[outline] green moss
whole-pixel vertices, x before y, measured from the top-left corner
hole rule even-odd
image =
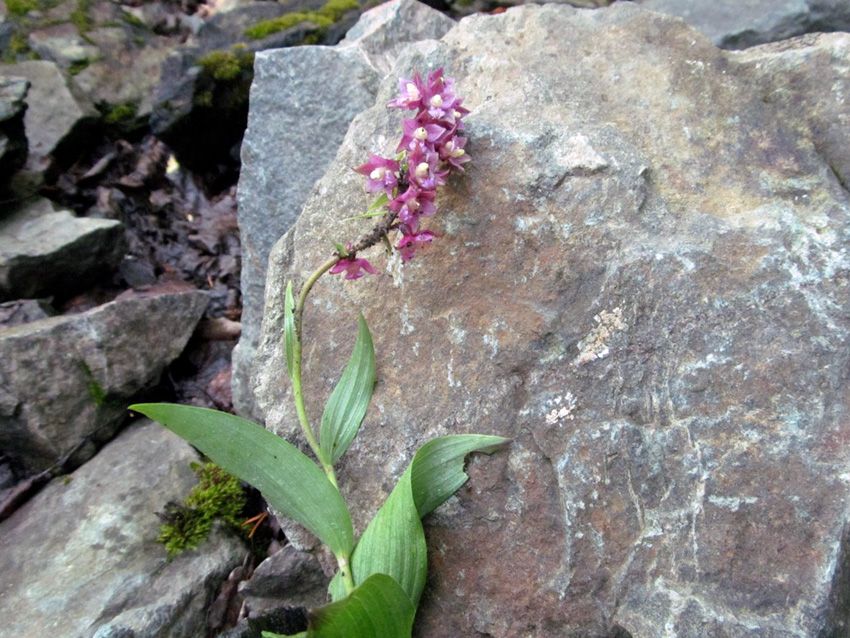
[[[2,54],[2,61],[9,64],[17,62],[22,58],[28,58],[37,59],[37,56],[29,47],[26,35],[19,32],[14,32],[11,36],[7,47]]]
[[[272,34],[306,23],[312,23],[321,31],[326,29],[339,20],[348,12],[359,8],[358,0],[328,0],[318,11],[297,12],[289,13],[278,17],[260,22],[248,28],[245,32],[245,36],[251,39],[257,40],[265,38]]]
[[[215,520],[220,520],[233,527],[239,528],[239,516],[245,505],[245,494],[238,480],[213,463],[193,463],[192,467],[198,476],[199,482],[190,492],[183,504],[170,503],[160,516],[163,520],[158,541],[164,545],[169,558],[173,558],[184,551],[197,548],[208,536]]]
[[[22,17],[31,11],[39,9],[39,5],[38,0],[6,0],[5,4],[8,12],[11,16],[18,17]]]
[[[104,122],[109,125],[120,125],[132,122],[135,118],[138,110],[137,104],[130,102],[110,106],[104,115]]]
[[[73,76],[77,75],[90,65],[90,60],[86,59],[82,59],[71,63],[68,69],[69,74]]]
[[[215,50],[199,58],[198,63],[206,74],[214,80],[228,82],[239,78],[243,73],[252,71],[253,67],[254,54],[243,45],[235,45],[229,50]]]
[[[133,14],[126,11],[122,10],[120,14],[121,16],[121,20],[126,24],[133,27],[147,30],[148,26],[145,22],[140,19]]]
[[[243,44],[237,44],[226,50],[217,50],[208,53],[197,60],[201,68],[194,95],[194,104],[201,108],[214,108],[221,112],[240,112],[247,107],[251,82],[253,78],[253,69],[254,53]]]
[[[71,13],[70,18],[71,23],[75,26],[80,34],[83,34],[90,30],[94,25],[93,21],[90,14],[92,0],[77,0],[77,5],[73,12]]]

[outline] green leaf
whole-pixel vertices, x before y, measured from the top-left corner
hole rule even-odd
[[[424,587],[427,569],[427,551],[423,529],[420,518],[448,499],[468,478],[463,468],[464,459],[467,454],[474,451],[490,452],[508,440],[501,437],[474,434],[446,436],[435,439],[422,446],[388,498],[367,527],[356,547],[352,557],[352,568],[355,585],[362,583],[374,574],[381,573],[391,576],[405,590],[415,608]],[[340,595],[339,583],[331,581],[330,591],[333,598]]]
[[[291,281],[286,285],[284,308],[284,335],[286,362],[288,373],[292,378],[294,368],[295,354],[295,339],[296,341],[294,310],[295,305]]]
[[[215,410],[174,404],[134,404],[129,408],[159,422],[189,442],[222,468],[258,489],[272,506],[302,524],[313,533],[336,554],[348,554],[353,547],[353,530],[349,513],[340,494],[314,462],[292,445],[261,426],[245,419]]]
[[[342,221],[348,221],[378,217],[384,215],[386,212],[385,207],[389,202],[389,198],[386,193],[382,193],[369,207],[366,212],[358,215],[346,218]]]
[[[333,464],[344,454],[355,437],[368,408],[375,382],[375,355],[372,339],[366,322],[362,315],[358,318],[358,333],[352,353],[339,381],[328,400],[321,419],[320,436],[320,446],[325,457]]]
[[[346,598],[311,611],[307,638],[410,638],[415,613],[415,609],[404,590],[389,576],[382,574],[375,574],[364,581]]]

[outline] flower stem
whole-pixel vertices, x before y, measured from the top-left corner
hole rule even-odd
[[[306,299],[311,289],[318,279],[326,272],[340,259],[336,255],[322,264],[307,280],[300,291],[294,310],[295,334],[295,341],[293,349],[294,358],[292,375],[293,393],[297,415],[304,435],[310,447],[332,484],[337,488],[337,482],[331,461],[325,458],[309,422],[304,401],[302,386],[302,318]]]

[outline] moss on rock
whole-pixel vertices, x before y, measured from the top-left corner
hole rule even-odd
[[[213,463],[193,463],[192,467],[199,477],[199,482],[190,492],[183,504],[169,503],[166,507],[166,511],[159,515],[163,520],[158,541],[164,545],[170,559],[185,551],[197,548],[208,536],[215,521],[220,520],[234,528],[239,528],[239,516],[246,503],[245,493],[238,479],[228,473]]]
[[[328,0],[318,11],[294,12],[285,14],[276,18],[262,21],[246,29],[245,36],[251,39],[259,40],[281,31],[303,24],[310,23],[315,25],[318,30],[323,30],[329,27],[339,20],[348,12],[359,8],[358,0]]]

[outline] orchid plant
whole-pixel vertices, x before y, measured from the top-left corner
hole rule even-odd
[[[455,93],[454,82],[439,69],[422,78],[419,74],[400,80],[400,94],[387,106],[416,111],[415,117],[402,121],[402,137],[392,158],[373,155],[355,170],[366,177],[366,190],[378,197],[362,218],[380,217],[380,221],[358,241],[337,245],[334,254],[305,280],[296,299],[291,282],[287,284],[284,300],[284,339],[286,364],[292,385],[296,415],[307,443],[316,461],[262,426],[224,412],[173,404],[136,404],[131,409],[154,419],[186,439],[221,467],[258,489],[274,509],[298,522],[318,537],[334,554],[338,569],[329,586],[330,603],[308,613],[308,626],[299,638],[410,638],[417,606],[427,578],[426,543],[421,518],[443,503],[465,483],[464,458],[473,451],[490,452],[507,441],[501,437],[477,434],[444,436],[429,441],[419,449],[387,499],[356,542],[350,512],[340,492],[335,466],[357,435],[370,403],[375,381],[375,356],[371,334],[361,315],[352,355],[326,404],[317,430],[311,423],[306,411],[302,382],[303,308],[313,285],[325,274],[344,274],[346,279],[357,279],[377,271],[360,253],[383,241],[406,262],[413,258],[418,249],[436,239],[436,234],[421,227],[422,219],[436,214],[436,193],[452,171],[462,171],[467,160],[462,118],[469,112]],[[266,631],[266,638],[280,636]]]

